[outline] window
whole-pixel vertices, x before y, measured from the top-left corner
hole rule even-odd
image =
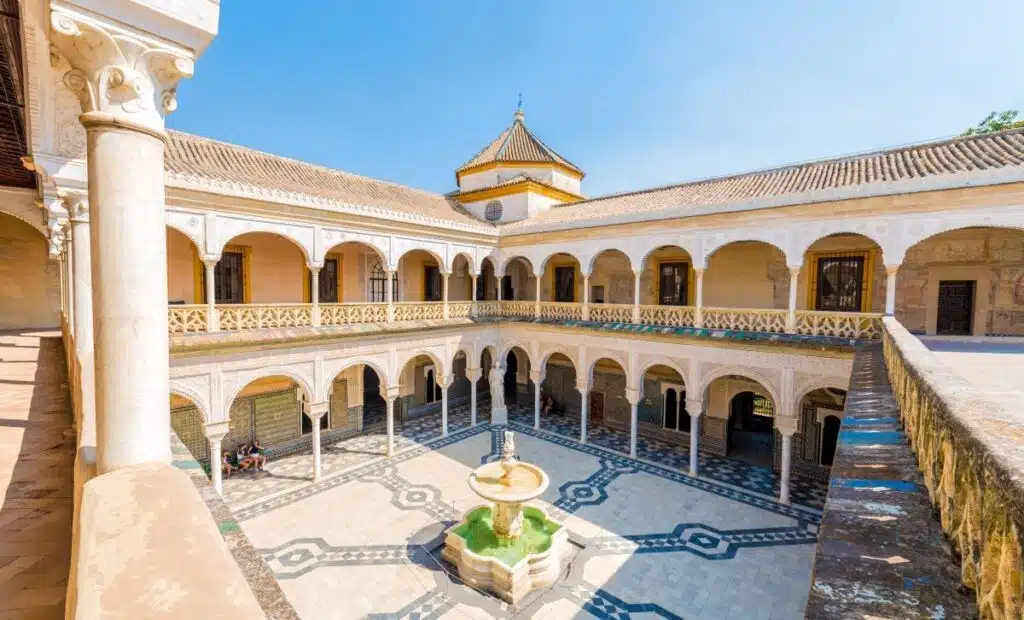
[[[318,285],[318,299],[320,303],[336,303],[339,301],[338,288],[338,278],[339,270],[338,259],[334,258],[326,258],[319,274]],[[312,283],[312,273],[307,271],[308,285],[310,291]]]
[[[374,258],[369,270],[368,289],[368,297],[371,302],[386,302],[386,274],[382,262],[379,258]],[[398,301],[398,286],[397,271],[392,276],[392,301]]]
[[[564,266],[555,268],[555,302],[575,302],[575,287],[574,282],[575,266]]]
[[[485,208],[485,219],[490,222],[499,221],[502,217],[503,209],[502,204],[499,200],[495,200],[488,203]]]
[[[753,408],[752,412],[754,416],[769,417],[774,417],[774,409],[771,400],[759,395],[754,395],[753,400]]]
[[[690,432],[690,416],[686,410],[685,405],[686,392],[681,385],[667,385],[663,384],[664,428],[675,431]]]
[[[424,300],[430,302],[442,301],[442,292],[441,275],[437,265],[426,265],[424,268]]]
[[[687,289],[689,269],[689,264],[685,262],[660,263],[659,270],[659,305],[686,305],[688,300],[688,293]]]
[[[244,256],[243,252],[224,251],[214,270],[215,278],[214,290],[215,294],[215,304],[238,304],[245,303],[244,296]],[[203,273],[205,279],[205,269]]]
[[[849,312],[860,312],[862,308],[862,291],[864,284],[865,258],[862,254],[852,256],[835,256],[819,257],[817,264],[817,289],[815,301],[815,310]]]

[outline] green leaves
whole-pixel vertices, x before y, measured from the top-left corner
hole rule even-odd
[[[1024,119],[1017,120],[1018,110],[1007,110],[1002,112],[992,112],[980,123],[976,126],[968,128],[960,135],[965,136],[978,135],[1016,128],[1024,127]]]

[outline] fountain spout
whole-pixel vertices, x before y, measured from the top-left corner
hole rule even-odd
[[[515,454],[514,435],[514,431],[504,431],[504,442],[500,462],[503,474],[500,478],[500,483],[508,487],[511,483],[511,473],[516,468],[517,458]]]

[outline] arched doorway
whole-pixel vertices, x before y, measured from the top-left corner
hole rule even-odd
[[[846,390],[831,387],[812,390],[802,397],[800,403],[800,426],[802,433],[796,438],[801,444],[794,452],[794,460],[802,461],[801,466],[805,471],[817,471],[819,476],[827,476],[834,461],[846,396]]]
[[[741,459],[754,464],[771,467],[773,459],[774,429],[774,408],[770,398],[750,391],[745,391],[734,396],[730,402],[728,445],[728,456]]]
[[[824,418],[822,434],[820,464],[831,467],[834,461],[841,422],[839,417],[834,415],[829,415]]]
[[[548,403],[546,410],[542,408],[541,427],[574,438],[578,438],[580,429],[580,412],[581,398],[577,387],[576,369],[572,360],[564,354],[555,352],[542,361],[544,379],[541,385],[542,403]]]

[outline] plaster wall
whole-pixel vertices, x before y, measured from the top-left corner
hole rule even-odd
[[[523,174],[552,186],[577,194],[581,194],[581,181],[553,168],[539,167],[510,167],[497,168],[462,176],[460,186],[461,191],[471,191],[482,188],[489,187]]]
[[[16,218],[0,214],[0,297],[4,302],[0,307],[0,330],[23,328],[52,328],[60,326],[60,270],[58,263],[50,261],[48,255],[49,247],[47,241],[36,229]]]
[[[708,266],[703,278],[703,304],[707,307],[782,309],[788,308],[789,273],[782,253],[770,245],[754,242],[739,242],[723,247],[708,258]]]
[[[196,264],[197,256],[195,247],[189,238],[178,231],[168,227],[166,238],[168,262],[168,298],[170,302],[181,302],[187,304],[193,304],[202,303],[202,296],[196,297]]]
[[[399,262],[398,280],[399,290],[399,301],[423,301],[425,297],[425,266],[432,265],[441,267],[435,258],[427,252],[421,250],[417,250],[403,255]]]

